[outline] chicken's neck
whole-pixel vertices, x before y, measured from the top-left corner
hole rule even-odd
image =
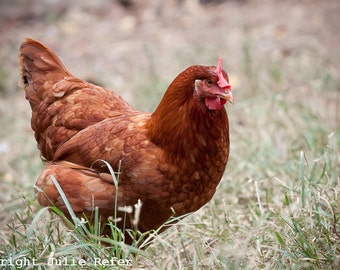
[[[194,162],[200,160],[203,156],[209,158],[215,158],[208,153],[215,153],[219,152],[219,147],[229,144],[228,118],[225,109],[213,111],[208,109],[205,105],[204,100],[199,100],[194,92],[194,81],[200,77],[199,70],[200,66],[193,66],[182,73],[175,79],[169,87],[159,105],[151,117],[147,125],[149,132],[149,136],[151,141],[164,150],[171,159],[179,161],[184,159],[188,159]]]

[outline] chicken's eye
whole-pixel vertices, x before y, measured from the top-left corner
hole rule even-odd
[[[209,87],[210,86],[212,85],[212,80],[208,79],[206,81]]]

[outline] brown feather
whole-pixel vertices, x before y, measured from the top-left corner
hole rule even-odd
[[[211,199],[224,172],[229,153],[229,128],[226,110],[209,110],[200,96],[195,91],[195,81],[208,79],[216,82],[218,78],[215,72],[216,67],[194,66],[188,68],[175,78],[167,90],[159,105],[153,114],[139,112],[133,109],[117,94],[74,77],[68,72],[59,59],[52,51],[37,41],[27,39],[21,46],[19,60],[22,70],[22,84],[32,108],[32,125],[41,155],[47,162],[36,183],[39,203],[44,206],[55,205],[67,214],[67,210],[49,176],[54,175],[65,193],[77,215],[92,215],[95,206],[99,208],[99,212],[103,219],[108,219],[113,213],[116,190],[108,170],[99,160],[105,160],[116,171],[120,168],[118,195],[118,206],[131,206],[141,199],[142,209],[138,227],[141,232],[159,228],[174,212],[178,216],[195,211],[201,207]],[[132,223],[128,222],[127,227],[133,227]]]

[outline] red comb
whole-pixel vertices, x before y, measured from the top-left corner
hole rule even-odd
[[[231,89],[231,86],[230,85],[224,77],[223,75],[222,68],[222,60],[223,59],[219,58],[217,67],[215,71],[218,75],[219,80],[218,81],[217,83],[219,87],[224,88]]]

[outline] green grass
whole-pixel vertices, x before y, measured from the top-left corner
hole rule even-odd
[[[143,268],[178,269],[333,269],[340,267],[340,203],[339,196],[340,157],[340,141],[339,130],[323,119],[321,114],[312,111],[309,103],[314,101],[306,99],[304,104],[291,102],[286,89],[272,92],[258,82],[252,82],[261,87],[255,95],[240,97],[234,107],[228,107],[231,121],[231,137],[232,145],[230,159],[225,176],[218,189],[216,196],[208,205],[156,238],[152,244],[144,251],[138,249],[137,245],[130,247],[123,245],[118,241],[103,239],[98,234],[98,224],[87,230],[83,224],[84,220],[75,218],[70,226],[73,230],[65,227],[56,216],[50,213],[47,208],[38,208],[31,189],[27,191],[20,190],[20,186],[31,185],[17,183],[15,189],[21,195],[12,195],[15,201],[24,201],[4,210],[12,216],[6,228],[2,228],[0,250],[1,260],[11,260],[18,265],[4,266],[4,269],[18,269],[25,258],[38,264],[30,269],[59,269],[58,263],[62,264],[64,269],[78,269],[80,262],[86,262],[88,269],[98,269],[97,258],[109,259],[113,257]],[[40,167],[38,164],[31,169],[29,159],[24,152],[12,159],[9,165],[15,168],[25,167],[26,178],[33,180]],[[99,243],[107,241],[113,244],[111,248],[104,247]],[[6,186],[8,175],[2,174],[4,181],[1,185]],[[99,269],[110,269],[110,266],[100,265]],[[52,208],[52,211],[58,213],[58,209]],[[7,185],[12,183],[9,179]]]
[[[108,222],[112,232],[112,237],[105,237],[101,236],[101,223],[97,208],[94,212],[94,223],[90,225],[86,217],[82,218],[77,217],[74,212],[56,178],[51,175],[51,179],[61,196],[66,206],[71,217],[70,220],[65,217],[64,213],[54,206],[42,208],[35,213],[26,200],[26,209],[22,212],[17,212],[11,223],[7,225],[9,234],[5,242],[1,244],[1,269],[19,269],[23,267],[25,270],[27,266],[32,269],[48,269],[52,268],[61,269],[79,269],[80,265],[88,269],[110,269],[121,266],[131,268],[136,262],[137,256],[146,256],[141,247],[149,244],[150,240],[146,234],[137,234],[133,231],[129,232],[135,239],[131,245],[127,245],[122,242],[123,237],[123,232],[117,226],[116,222],[117,208],[113,206],[115,211],[113,221]],[[117,188],[119,179],[116,179],[111,167],[109,167]],[[69,226],[65,234],[65,226],[59,222],[62,221]]]
[[[135,244],[132,247],[120,244],[119,230],[115,237],[118,241],[100,238],[98,221],[88,230],[84,225],[85,221],[74,217],[73,222],[69,224],[72,229],[66,229],[59,219],[45,208],[39,209],[32,194],[28,192],[28,198],[24,199],[25,210],[14,210],[12,219],[5,230],[6,234],[2,235],[1,258],[21,262],[23,258],[34,260],[41,266],[32,269],[47,269],[47,263],[64,264],[65,269],[78,268],[79,260],[85,260],[89,269],[97,269],[96,258],[110,258],[114,257],[143,268],[178,269],[335,269],[340,266],[340,217],[339,182],[340,168],[339,163],[340,141],[339,130],[330,128],[330,124],[322,119],[322,115],[310,110],[308,98],[304,104],[289,102],[289,95],[283,90],[271,92],[261,85],[260,94],[239,100],[237,106],[228,108],[230,112],[232,146],[230,159],[226,173],[213,200],[205,207],[157,237],[146,250],[140,250]],[[111,248],[103,247],[99,242],[108,242],[112,244]],[[14,164],[22,162],[16,156]],[[110,269],[109,266],[102,265],[100,269]],[[65,265],[65,257],[72,265]],[[58,213],[58,209],[52,207],[52,211]],[[234,115],[238,115],[237,123],[234,119]],[[62,261],[48,261],[52,258]],[[13,265],[6,269],[15,269]]]
[[[242,36],[238,51],[227,51],[232,57],[224,62],[230,71],[235,99],[235,105],[227,107],[230,120],[231,150],[227,169],[214,197],[207,205],[160,235],[144,250],[139,249],[137,243],[127,246],[119,242],[121,235],[112,222],[113,236],[111,240],[100,237],[100,217],[90,229],[84,226],[85,220],[74,217],[68,228],[55,213],[61,213],[55,208],[40,208],[36,200],[33,189],[34,181],[42,166],[33,136],[29,129],[29,109],[22,92],[9,94],[7,76],[2,75],[12,72],[0,72],[0,126],[4,127],[0,131],[0,262],[8,261],[17,262],[17,265],[1,265],[0,269],[20,269],[20,263],[25,259],[36,260],[36,265],[29,269],[79,269],[79,261],[85,260],[88,269],[112,269],[111,265],[95,265],[96,259],[117,259],[143,269],[340,269],[340,259],[340,82],[332,56],[325,53],[324,42],[310,42],[315,37],[299,38],[299,33],[288,27],[287,33],[293,33],[297,45],[284,52],[280,51],[281,46],[288,45],[284,42],[273,49],[266,51],[259,50],[262,41],[256,25],[238,25],[234,22]],[[148,69],[135,76],[128,76],[124,82],[136,86],[135,105],[144,110],[155,108],[166,86],[172,78],[164,79],[169,70],[160,69],[159,52],[150,42],[150,48],[145,47]],[[217,59],[221,50],[212,48],[215,26],[215,22],[207,43],[194,41],[200,44],[181,47],[168,52],[169,66],[178,63],[205,63],[202,59]],[[102,246],[100,242],[111,242],[111,247]],[[60,259],[49,266],[48,262],[54,259]],[[223,44],[221,34],[216,34]],[[143,237],[141,244],[149,239]]]
[[[60,269],[57,264],[63,264],[64,269],[78,269],[80,260],[86,262],[88,269],[97,269],[96,259],[114,257],[145,268],[179,269],[335,269],[340,266],[340,240],[339,159],[340,141],[339,130],[329,128],[320,116],[310,111],[307,105],[289,104],[282,96],[282,92],[270,93],[263,91],[261,95],[238,101],[238,105],[230,109],[232,149],[227,171],[214,199],[205,207],[158,237],[145,251],[139,250],[137,246],[129,247],[112,240],[113,248],[101,247],[100,242],[110,241],[99,236],[97,225],[88,231],[83,225],[82,220],[75,219],[71,230],[65,227],[55,215],[50,214],[47,208],[39,209],[31,191],[26,193],[15,189],[28,197],[23,199],[25,208],[21,210],[15,207],[9,211],[13,217],[1,235],[1,259],[16,261],[17,266],[8,266],[3,269],[20,269],[20,264],[24,258],[36,261],[37,266],[31,269],[52,269],[47,263],[53,263],[53,267]],[[12,166],[28,162],[24,152],[21,158],[15,157]],[[32,179],[39,168],[32,172],[26,171]],[[233,119],[235,114],[240,114],[237,124]],[[255,104],[263,97],[260,108]],[[99,269],[109,269],[111,267],[102,265]],[[51,209],[58,213],[56,208]]]

